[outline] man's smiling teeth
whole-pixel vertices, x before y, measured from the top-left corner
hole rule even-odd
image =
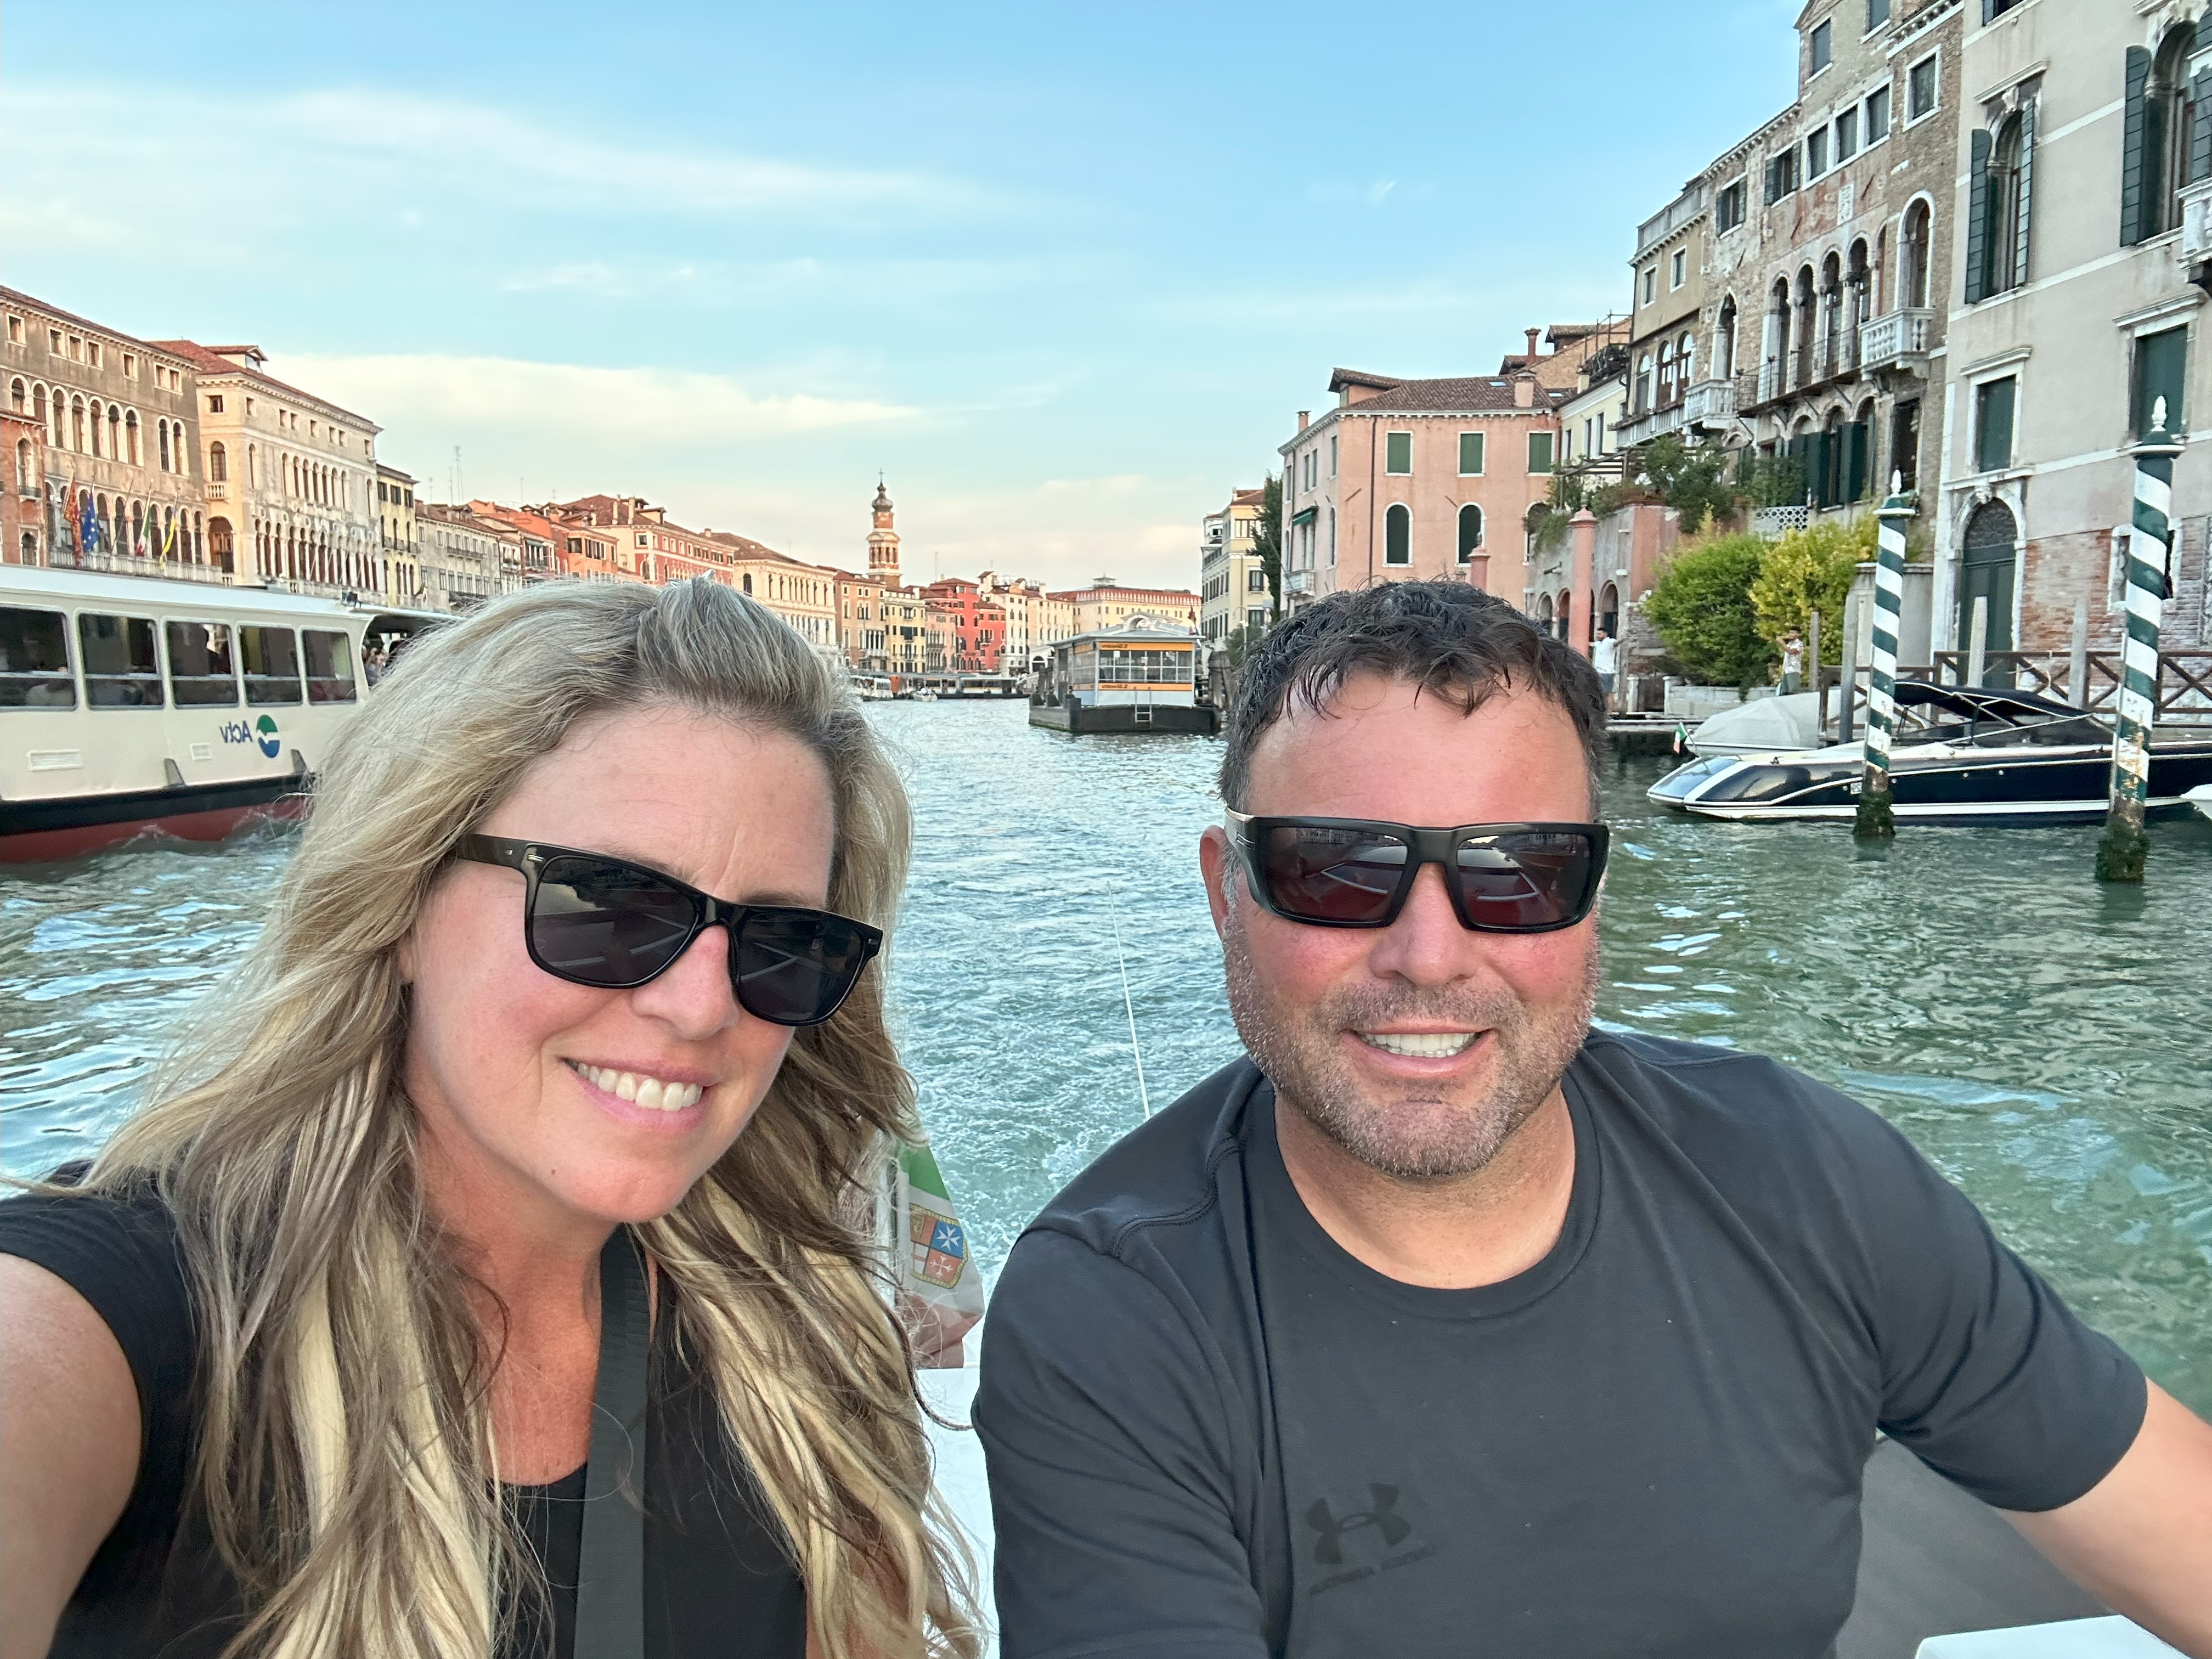
[[[647,1109],[676,1112],[696,1103],[704,1091],[701,1085],[663,1081],[659,1079],[571,1061],[572,1067],[595,1086]]]
[[[1474,1042],[1479,1034],[1471,1032],[1442,1033],[1418,1033],[1357,1032],[1358,1038],[1369,1046],[1401,1056],[1429,1058],[1449,1058],[1462,1053]]]

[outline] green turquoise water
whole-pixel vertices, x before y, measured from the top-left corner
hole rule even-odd
[[[1886,852],[1861,853],[1841,826],[1728,826],[1656,812],[1642,798],[1663,763],[1629,762],[1608,780],[1606,811],[1620,839],[1604,917],[1607,978],[1600,1018],[1623,1027],[1763,1050],[1852,1091],[1893,1120],[1988,1212],[1999,1232],[2185,1401],[2212,1413],[2212,823],[2154,824],[2150,878],[2141,890],[2101,889],[2089,878],[2095,830],[1915,830]],[[940,1157],[988,1270],[1050,1193],[1142,1115],[1129,1012],[1155,1108],[1237,1054],[1195,866],[1218,745],[1201,738],[1073,738],[1028,727],[1019,703],[876,705],[872,714],[900,753],[918,813],[915,878],[892,962],[895,1018]],[[0,1163],[36,1171],[91,1148],[131,1106],[167,1023],[250,943],[291,842],[275,830],[210,849],[155,844],[0,877]]]

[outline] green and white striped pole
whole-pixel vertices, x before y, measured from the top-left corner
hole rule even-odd
[[[1894,808],[1889,775],[1889,762],[1895,725],[1895,690],[1906,546],[1906,526],[1916,509],[1902,491],[1901,474],[1893,471],[1890,495],[1877,512],[1879,527],[1867,720],[1863,744],[1864,768],[1854,826],[1855,836],[1861,839],[1888,838],[1895,835]]]
[[[2152,431],[2130,451],[2136,460],[2133,526],[2126,563],[2125,635],[2107,821],[2097,848],[2095,869],[2098,880],[2116,883],[2141,883],[2148,847],[2144,824],[2149,769],[2148,742],[2156,714],[2160,621],[2169,568],[2173,461],[2182,447],[2166,431],[2166,401],[2160,397],[2154,406]]]

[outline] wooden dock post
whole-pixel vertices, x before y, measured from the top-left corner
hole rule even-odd
[[[2075,606],[2069,646],[2069,701],[2076,707],[2086,710],[2090,702],[2087,678],[2087,633],[2088,621],[2087,599],[2079,599]]]
[[[1863,771],[1853,832],[1860,839],[1893,838],[1895,833],[1894,804],[1889,780],[1889,759],[1895,725],[1898,640],[1901,624],[1906,541],[1905,526],[1916,510],[1902,492],[1901,474],[1893,471],[1890,495],[1877,511],[1879,526]]]
[[[1854,592],[1846,594],[1839,658],[1838,743],[1847,744],[1852,740],[1854,727],[1854,706],[1856,677],[1856,653],[1860,629],[1858,595]]]
[[[1821,651],[1821,615],[1817,608],[1809,613],[1807,646],[1811,671],[1809,687],[1815,697],[1815,714],[1814,730],[1817,747],[1825,743],[1826,706],[1826,686]]]
[[[2136,459],[2133,524],[2126,562],[2125,635],[2106,824],[2096,852],[2095,873],[2099,881],[2137,884],[2142,881],[2148,845],[2144,823],[2149,764],[2148,742],[2156,718],[2160,630],[2169,568],[2172,463],[2181,448],[2166,430],[2167,410],[2163,397],[2153,407],[2152,429],[2130,452]]]

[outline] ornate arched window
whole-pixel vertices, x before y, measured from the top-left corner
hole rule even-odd
[[[88,452],[95,457],[104,457],[101,435],[102,406],[96,398],[89,406],[88,433]]]
[[[1900,248],[1899,287],[1903,309],[1925,309],[1929,303],[1929,261],[1932,231],[1932,214],[1929,204],[1923,199],[1914,201],[1906,210]]]
[[[27,491],[36,489],[38,480],[33,446],[27,437],[19,440],[16,448],[16,480],[19,489]]]
[[[137,411],[131,410],[126,413],[125,424],[127,443],[127,459],[133,465],[143,465],[141,425]]]
[[[122,428],[120,406],[110,404],[106,410],[107,433],[107,453],[110,459],[121,460],[125,456],[121,442]]]
[[[228,459],[226,446],[221,441],[217,441],[210,444],[208,477],[210,483],[224,483],[228,481]]]
[[[171,439],[171,424],[166,418],[157,422],[157,437],[160,470],[166,472],[173,470]]]
[[[18,414],[26,414],[28,410],[28,395],[26,383],[19,378],[10,382],[10,408]]]
[[[86,451],[85,417],[85,406],[82,398],[73,396],[70,400],[70,447],[81,454]]]
[[[1719,312],[1716,331],[1716,359],[1713,370],[1717,377],[1724,380],[1731,379],[1736,372],[1736,345],[1737,309],[1732,295],[1724,297]]]

